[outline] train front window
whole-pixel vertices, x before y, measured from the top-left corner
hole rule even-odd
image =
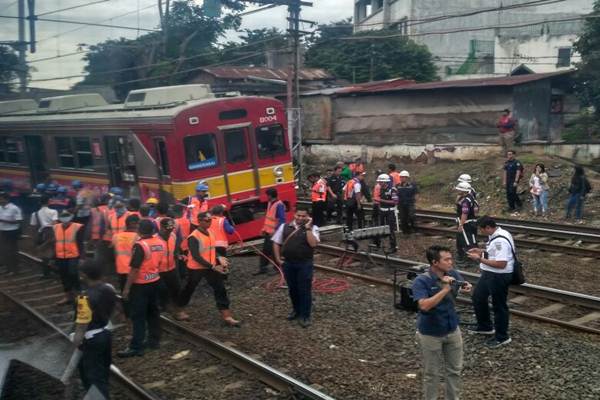
[[[75,157],[72,146],[71,138],[67,137],[56,137],[55,140],[56,149],[58,161],[59,166],[65,168],[75,168]]]
[[[258,150],[258,154],[259,158],[267,158],[286,153],[284,134],[284,131],[281,125],[274,125],[270,126],[257,127],[256,131],[256,139]]]
[[[188,170],[198,170],[213,167],[217,165],[218,159],[217,155],[214,135],[210,134],[203,134],[205,135],[189,136],[184,139],[184,146]]]
[[[245,134],[245,130],[232,130],[224,133],[225,149],[228,163],[238,163],[246,160],[247,156]]]
[[[89,138],[75,138],[74,140],[77,157],[78,167],[82,169],[93,169],[93,158],[91,146]]]

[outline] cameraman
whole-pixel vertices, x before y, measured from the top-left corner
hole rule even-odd
[[[419,312],[417,322],[417,338],[420,345],[423,358],[423,400],[436,400],[438,396],[438,389],[441,376],[440,367],[440,360],[444,360],[446,393],[444,398],[457,400],[460,396],[460,376],[463,364],[463,342],[457,313],[455,309],[455,299],[459,291],[466,293],[471,291],[471,284],[464,281],[460,274],[453,269],[453,262],[451,250],[446,247],[434,245],[427,249],[426,254],[430,267],[428,271],[418,276],[413,283],[412,288],[414,300],[418,303]]]

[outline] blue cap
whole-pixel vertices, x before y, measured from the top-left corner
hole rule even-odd
[[[81,188],[82,186],[82,184],[80,180],[73,180],[72,183],[72,187],[75,188]]]
[[[56,192],[57,188],[58,188],[56,184],[52,183],[51,183],[47,185],[46,190],[48,192]]]
[[[122,196],[123,194],[123,190],[119,187],[111,187],[109,191],[109,193],[114,194],[112,195],[117,195]]]
[[[36,191],[40,192],[44,192],[46,189],[46,185],[44,183],[40,183],[35,186]]]
[[[208,185],[203,181],[201,181],[197,183],[195,190],[198,191],[207,191],[209,190]]]
[[[67,188],[63,186],[59,186],[57,190],[58,193],[66,193],[68,192]]]

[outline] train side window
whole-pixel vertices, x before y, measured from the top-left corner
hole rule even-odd
[[[259,158],[267,158],[286,153],[284,134],[284,131],[281,125],[274,125],[270,126],[257,127],[256,131],[256,139],[258,150],[258,154]]]
[[[204,135],[189,136],[184,139],[184,146],[188,170],[197,170],[216,166],[218,161],[215,142],[215,136],[212,134],[202,134]]]
[[[77,160],[78,168],[85,169],[93,169],[94,164],[91,146],[89,138],[74,138],[75,148],[77,156]]]
[[[224,133],[225,148],[227,160],[228,163],[236,163],[244,161],[247,159],[247,153],[245,135],[245,130],[231,130]]]
[[[17,139],[9,138],[0,138],[0,162],[7,163],[16,164],[20,164],[20,147]]]
[[[161,138],[157,138],[155,141],[155,146],[158,160],[162,176],[163,175],[168,176],[170,175],[170,171],[168,159],[168,155],[165,141]]]
[[[56,137],[55,142],[58,161],[59,166],[65,168],[75,168],[75,157],[72,146],[71,138],[67,137]]]

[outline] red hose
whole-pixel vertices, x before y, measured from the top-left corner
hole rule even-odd
[[[327,293],[331,294],[344,292],[349,289],[350,285],[347,280],[335,278],[327,278],[321,279],[313,278],[312,287],[313,292],[318,293]],[[270,291],[277,289],[286,288],[285,283],[285,278],[282,269],[274,260],[267,256],[259,249],[255,246],[251,244],[246,244],[250,247],[258,254],[262,256],[278,270],[279,274],[278,278],[268,281],[263,286]],[[237,231],[234,232],[242,245],[245,243]]]

